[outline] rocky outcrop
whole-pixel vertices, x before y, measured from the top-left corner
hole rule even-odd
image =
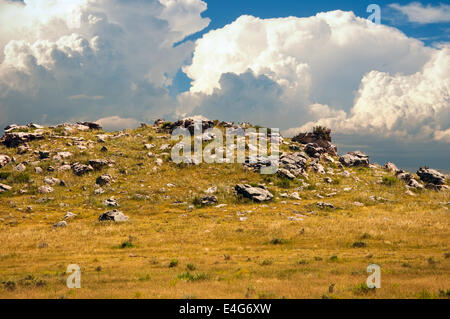
[[[44,139],[44,135],[41,133],[33,132],[35,133],[29,132],[12,132],[10,133],[6,133],[2,138],[2,142],[5,146],[10,148],[12,147],[16,147],[31,141]]]
[[[89,129],[94,130],[101,130],[102,128],[103,127],[99,124],[95,122],[77,122],[78,126],[79,125],[87,126]]]
[[[325,128],[322,132],[317,131],[312,133],[301,133],[296,136],[292,138],[292,141],[306,145],[311,144],[316,144],[315,148],[316,147],[323,149],[323,153],[327,153],[333,156],[337,156],[337,147],[331,143],[331,130]]]
[[[427,183],[425,187],[429,189],[438,190],[449,189],[447,185],[445,185],[446,183],[446,179],[444,175],[438,171],[434,169],[432,169],[425,167],[421,167],[417,172],[417,174],[423,182]]]
[[[195,130],[196,125],[197,125],[201,126],[202,132],[206,131],[208,129],[213,128],[215,124],[214,121],[207,120],[197,121],[193,119],[184,119],[174,122],[166,122],[162,120],[159,120],[155,121],[155,125],[157,125],[160,129],[161,130],[168,133],[172,133],[175,129],[180,127],[188,129],[191,135],[193,135]]]
[[[124,215],[123,213],[117,210],[114,210],[106,212],[99,216],[99,221],[108,221],[121,222],[125,222],[129,220],[129,217]]]
[[[273,198],[273,194],[271,193],[263,186],[254,187],[246,184],[239,184],[235,186],[235,190],[238,195],[242,195],[243,197],[248,198],[256,202],[262,202],[271,200]]]
[[[356,152],[351,152],[347,154],[340,157],[339,160],[341,164],[347,167],[361,166],[368,167],[370,166],[369,156],[359,151],[354,151]]]

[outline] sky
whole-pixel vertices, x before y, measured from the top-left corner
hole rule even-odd
[[[345,1],[181,0],[26,0],[20,1],[0,0],[0,128],[12,123],[24,124],[30,122],[51,125],[67,121],[96,120],[109,130],[135,127],[141,122],[149,122],[161,117],[171,120],[196,115],[235,122],[249,121],[255,124],[279,128],[287,136],[309,130],[315,125],[329,126],[341,153],[358,149],[367,153],[377,162],[393,161],[402,167],[410,169],[427,165],[450,172],[450,4],[438,1]],[[367,20],[373,12],[366,10],[371,3],[379,6],[381,23],[377,24]]]

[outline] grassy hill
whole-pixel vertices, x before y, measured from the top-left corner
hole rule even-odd
[[[178,165],[173,163],[166,151],[159,149],[164,144],[174,145],[168,136],[150,125],[138,129],[107,133],[96,130],[67,132],[61,128],[28,129],[43,132],[44,139],[28,142],[29,148],[19,155],[17,147],[0,146],[0,153],[15,159],[0,169],[0,182],[13,188],[0,194],[0,298],[448,298],[450,294],[450,243],[449,191],[417,190],[407,194],[405,184],[380,166],[346,168],[340,165],[336,156],[334,162],[320,161],[329,174],[318,174],[308,170],[309,178],[299,177],[292,181],[276,175],[264,175],[244,169],[241,164],[220,164]],[[264,203],[256,203],[233,194],[236,184],[265,185],[274,196],[274,200]],[[61,166],[78,162],[86,164],[93,159],[104,159],[109,164],[78,177],[72,170],[58,171]],[[105,206],[103,202],[112,198],[121,206],[116,208],[129,217],[129,221],[121,223],[98,221],[100,214],[115,208]],[[370,290],[364,285],[368,276],[366,269],[369,264],[379,264],[382,270],[380,289]],[[81,268],[81,289],[68,289],[66,269],[69,264],[78,264]],[[202,207],[199,200],[209,187],[217,187],[218,204]],[[115,181],[102,187],[96,185],[97,178],[108,173]],[[67,227],[52,227],[56,223],[63,220],[68,211],[77,216],[66,220]],[[47,185],[43,179],[52,177],[58,180],[55,185]],[[53,158],[59,152],[71,152],[68,158]],[[40,186],[49,186],[54,190],[49,193],[40,193]],[[49,158],[41,159],[38,150],[50,151]],[[290,140],[281,149],[288,153]],[[322,203],[332,204],[334,208],[317,206]],[[154,144],[153,149],[147,149],[144,144]],[[289,196],[296,192],[301,200]]]

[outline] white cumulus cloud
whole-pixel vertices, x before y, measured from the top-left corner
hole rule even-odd
[[[91,119],[114,116],[126,118],[133,117],[143,121],[169,113],[176,107],[176,100],[170,96],[168,88],[181,66],[190,60],[193,47],[191,40],[176,44],[190,34],[200,31],[208,25],[210,19],[202,18],[201,14],[207,7],[202,0],[127,0],[75,0],[71,1],[57,0],[26,0],[22,3],[0,0],[0,108],[1,112],[0,127],[10,122],[48,121],[49,124],[70,119]]]
[[[429,4],[425,6],[419,2],[413,2],[406,5],[402,5],[395,3],[388,6],[399,11],[408,17],[408,20],[411,22],[423,24],[431,23],[435,23],[450,22],[450,5],[446,4],[441,4],[434,6]]]

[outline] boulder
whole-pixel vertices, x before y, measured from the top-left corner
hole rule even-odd
[[[413,180],[413,175],[403,170],[398,170],[395,175],[398,179],[402,180],[407,183],[409,183],[412,178]]]
[[[306,154],[313,158],[320,158],[321,155],[327,153],[326,149],[319,146],[318,144],[314,143],[310,143],[306,145],[305,150]]]
[[[445,185],[445,177],[443,174],[436,170],[427,168],[425,167],[421,167],[417,172],[417,174],[423,182],[435,185]]]
[[[90,165],[86,165],[79,163],[75,163],[71,165],[72,170],[75,175],[80,176],[94,170],[92,166]]]
[[[11,160],[11,158],[10,157],[6,155],[0,154],[0,168],[1,168],[7,165]]]
[[[99,221],[108,221],[121,222],[125,222],[129,220],[129,217],[124,215],[123,213],[117,210],[114,210],[106,212],[99,216]]]
[[[369,161],[369,156],[359,151],[354,151],[356,152],[351,152],[345,155],[340,157],[339,160],[341,164],[347,167],[360,166],[370,167],[369,166],[370,162]]]
[[[252,199],[253,201],[260,202],[268,201],[272,199],[273,198],[273,194],[272,194],[263,186],[254,187],[246,184],[239,184],[235,186],[235,190],[238,195],[241,195],[246,198]]]

